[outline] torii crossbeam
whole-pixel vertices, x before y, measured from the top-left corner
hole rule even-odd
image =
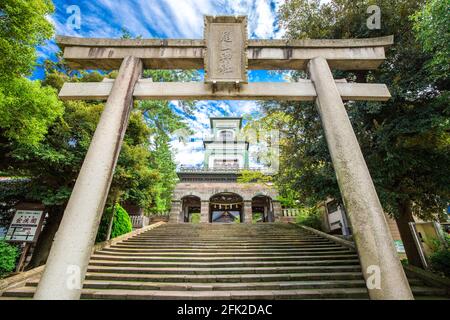
[[[45,270],[37,289],[34,299],[79,299],[98,227],[125,132],[134,99],[240,99],[305,100],[316,101],[340,189],[351,224],[363,272],[371,299],[412,299],[412,293],[396,252],[376,191],[342,100],[363,100],[386,101],[391,95],[384,84],[357,84],[333,79],[331,69],[350,70],[374,70],[385,60],[385,49],[393,44],[393,37],[335,40],[247,40],[247,18],[230,16],[209,17],[205,19],[205,35],[203,40],[111,39],[88,39],[68,37],[57,37],[57,42],[64,51],[64,57],[71,67],[82,69],[120,69],[116,80],[97,83],[65,83],[60,93],[62,99],[107,100],[105,107],[70,198],[49,256]],[[205,83],[159,83],[140,78],[143,69],[205,69]],[[310,80],[293,83],[247,83],[247,69],[307,70]]]

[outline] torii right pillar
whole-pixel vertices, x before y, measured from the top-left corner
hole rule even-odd
[[[326,59],[322,57],[311,59],[308,65],[308,71],[317,93],[316,104],[319,112],[340,190],[351,223],[364,277],[368,288],[370,299],[394,299],[407,300],[414,299],[404,271],[399,259],[378,197],[372,180],[345,108]]]

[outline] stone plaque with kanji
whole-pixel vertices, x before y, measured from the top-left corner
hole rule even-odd
[[[205,59],[205,82],[214,83],[247,83],[247,20],[245,16],[221,16],[215,17],[209,16],[205,16],[205,42],[206,46]]]

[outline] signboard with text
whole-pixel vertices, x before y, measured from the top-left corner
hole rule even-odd
[[[39,235],[43,220],[44,216],[43,211],[35,210],[17,210],[6,234],[5,239],[6,241],[25,242],[35,242]]]
[[[217,17],[205,16],[205,42],[206,46],[205,59],[205,82],[210,83],[247,83],[247,20],[245,16],[225,16]]]

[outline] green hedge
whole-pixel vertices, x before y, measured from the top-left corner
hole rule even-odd
[[[199,213],[192,213],[190,216],[190,223],[194,223],[195,224],[200,223],[201,218],[201,214]]]
[[[132,223],[130,218],[126,210],[118,204],[116,204],[116,208],[111,232],[111,239],[130,232],[132,231]],[[108,223],[112,214],[113,208],[109,206],[105,211],[102,218],[97,235],[96,242],[101,242],[106,240],[108,229]]]
[[[450,277],[450,236],[446,235],[445,242],[447,243],[443,244],[439,244],[433,254],[431,254],[429,258],[431,263],[431,268],[436,271],[442,273],[447,277]]]
[[[0,278],[4,277],[6,275],[11,272],[15,269],[16,261],[17,258],[19,254],[19,252],[18,248],[10,244],[3,240],[0,240]]]
[[[302,225],[310,227],[318,230],[322,230],[322,222],[319,210],[316,208],[301,208],[299,213],[296,217],[296,223]]]

